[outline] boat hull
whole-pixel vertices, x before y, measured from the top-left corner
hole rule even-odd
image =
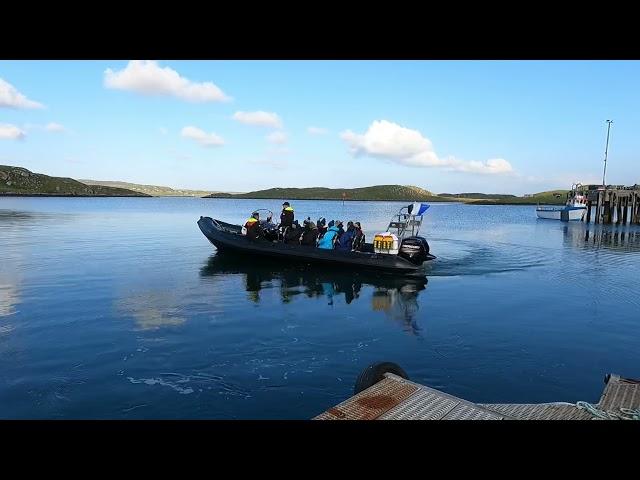
[[[544,207],[540,207],[535,210],[538,218],[555,220],[576,221],[582,220],[583,217],[586,212],[586,207],[566,207],[562,208]]]
[[[200,229],[207,239],[220,251],[230,251],[248,256],[258,256],[282,259],[307,263],[350,267],[359,269],[411,274],[420,272],[422,265],[417,265],[397,255],[379,254],[374,253],[319,249],[315,247],[286,244],[279,242],[270,242],[262,240],[254,240],[239,234],[241,227],[224,223],[208,217],[201,217],[197,223]],[[427,261],[437,258],[432,255],[428,255]]]

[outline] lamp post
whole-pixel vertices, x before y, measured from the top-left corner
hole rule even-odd
[[[606,166],[608,151],[609,135],[610,131],[610,127],[613,122],[614,121],[608,120],[605,121],[608,123],[607,136],[606,144],[604,161],[603,182],[603,187],[606,187],[605,179],[606,175]]]

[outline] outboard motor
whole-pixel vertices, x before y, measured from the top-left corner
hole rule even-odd
[[[420,265],[426,260],[429,254],[429,245],[427,241],[424,237],[417,236],[413,236],[403,239],[399,251],[399,256],[400,256],[408,260],[413,264]]]

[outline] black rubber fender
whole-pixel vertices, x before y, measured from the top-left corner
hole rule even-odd
[[[405,379],[410,380],[407,374],[398,364],[391,362],[377,362],[370,365],[363,370],[358,377],[355,383],[354,390],[354,395],[355,395],[377,383],[383,379],[386,373],[392,373]]]

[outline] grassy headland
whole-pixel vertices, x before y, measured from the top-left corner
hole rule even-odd
[[[21,167],[0,165],[0,196],[102,196],[133,197],[145,197],[149,195],[125,189],[101,186],[96,185],[90,186],[70,178],[56,177],[35,173]]]
[[[203,197],[212,193],[220,193],[209,190],[204,191],[200,190],[176,189],[170,187],[144,184],[138,184],[120,181],[108,181],[81,179],[79,181],[87,185],[97,185],[111,187],[122,188],[146,194],[152,196],[178,196],[199,197]]]

